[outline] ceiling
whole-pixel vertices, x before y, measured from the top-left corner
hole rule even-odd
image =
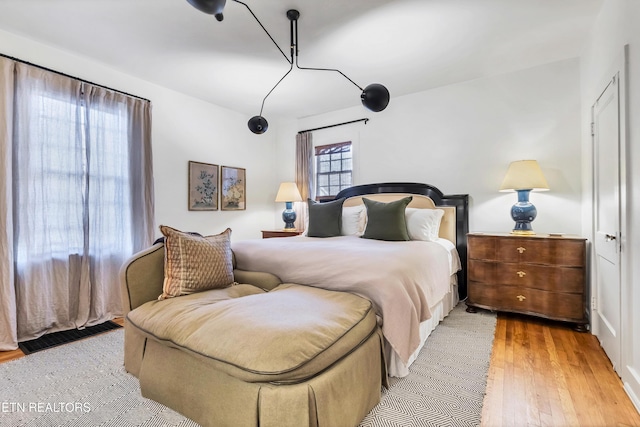
[[[603,0],[244,0],[288,56],[290,43],[289,26],[286,11],[293,8],[299,10],[299,65],[307,67],[338,68],[363,88],[370,83],[384,83],[393,97],[472,79],[499,74],[578,56]],[[227,0],[223,23],[197,10],[184,0],[0,0],[0,29],[91,58],[126,73],[251,116],[258,115],[263,98],[289,68],[289,64],[243,5],[231,0]],[[359,89],[337,73],[295,70],[266,99],[263,115],[268,118],[278,116],[297,118],[359,105]]]

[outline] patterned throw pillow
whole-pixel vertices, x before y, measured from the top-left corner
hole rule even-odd
[[[231,228],[217,235],[203,237],[179,231],[167,226],[160,226],[160,230],[165,237],[165,274],[163,288],[163,294],[159,296],[159,300],[217,288],[224,288],[230,286],[234,281],[230,240]]]

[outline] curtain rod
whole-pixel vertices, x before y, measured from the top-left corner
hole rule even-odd
[[[144,101],[151,102],[151,101],[145,98],[106,86],[99,84],[74,76],[33,63],[14,57],[1,53],[0,52],[0,56],[8,59],[12,60],[44,70],[51,72],[83,82],[89,84],[109,90],[128,96],[136,98]]]
[[[329,125],[321,127],[310,129],[299,131],[298,134],[301,134],[306,132],[310,132],[318,130],[321,130],[334,127],[346,125],[350,124],[364,121],[366,125],[366,123],[371,119],[367,118],[361,118],[363,119],[359,119],[341,123]]]

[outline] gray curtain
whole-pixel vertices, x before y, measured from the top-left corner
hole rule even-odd
[[[304,230],[307,223],[307,218],[308,214],[307,203],[308,198],[315,199],[313,163],[314,156],[312,139],[312,135],[309,131],[301,134],[296,134],[296,152],[295,175],[295,180],[301,195],[303,201],[295,204],[294,209],[297,215],[295,225],[297,230]]]
[[[36,338],[46,333],[92,325],[122,315],[119,281],[119,269],[127,257],[151,244],[153,239],[153,177],[151,161],[151,103],[22,63],[4,65],[0,82],[14,78],[12,91],[2,93],[14,111],[5,110],[0,118],[0,131],[13,122],[13,128],[0,146],[0,159],[7,155],[10,163],[0,189],[0,194],[7,202],[7,213],[0,213],[3,228],[14,232],[0,235],[0,264],[2,268],[2,292],[15,294],[15,308],[3,306],[12,314],[1,317],[0,329],[1,346],[14,349],[17,342]]]

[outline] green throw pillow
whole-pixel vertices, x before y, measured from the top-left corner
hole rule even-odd
[[[406,208],[413,198],[410,196],[396,201],[387,203],[379,202],[363,198],[367,211],[367,223],[365,231],[362,237],[365,238],[390,241],[406,241],[410,240],[407,229],[405,214]]]
[[[342,206],[346,198],[342,198],[334,201],[320,203],[308,198],[309,221],[307,235],[309,237],[332,237],[341,235]]]

